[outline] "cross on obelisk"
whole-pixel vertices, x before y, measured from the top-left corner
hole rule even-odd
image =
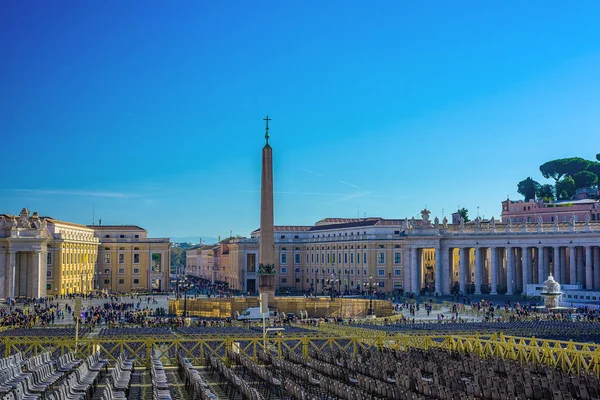
[[[269,121],[273,119],[270,119],[267,114],[266,117],[267,118],[262,119],[266,121],[266,131],[265,136],[266,142],[268,145],[269,133]]]

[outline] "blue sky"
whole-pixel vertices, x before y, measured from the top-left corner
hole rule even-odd
[[[468,208],[471,216],[499,217],[501,200],[518,197],[516,183],[528,176],[543,182],[538,168],[545,160],[578,155],[592,160],[599,151],[600,101],[600,2],[528,1],[485,2],[317,1],[182,1],[174,2],[126,1],[0,2],[0,133],[3,145],[0,213],[17,213],[23,207],[72,222],[92,223],[92,212],[106,224],[136,224],[147,228],[152,236],[178,238],[247,235],[259,225],[261,147],[264,143],[264,116],[269,113],[275,170],[275,223],[307,225],[325,217],[379,216],[393,218],[415,217],[426,206],[436,216],[448,215],[460,206]]]

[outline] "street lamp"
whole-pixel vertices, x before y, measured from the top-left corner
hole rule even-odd
[[[372,294],[373,294],[372,289],[372,276],[369,276],[369,282],[364,282],[364,287],[365,285],[368,289],[369,297],[369,305],[368,314],[369,316],[373,315],[373,311]]]

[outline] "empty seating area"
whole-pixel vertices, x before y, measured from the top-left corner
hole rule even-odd
[[[177,354],[178,373],[181,380],[183,381],[187,395],[190,399],[209,400],[215,400],[219,398],[211,391],[208,384],[195,368],[192,365],[189,360],[183,357],[179,354]]]
[[[516,321],[512,322],[473,322],[455,323],[451,322],[443,323],[419,323],[413,324],[407,323],[380,325],[356,324],[350,326],[361,328],[383,331],[389,334],[412,334],[419,333],[432,335],[469,332],[489,333],[503,333],[508,335],[526,337],[534,336],[538,338],[557,340],[572,340],[578,342],[589,342],[600,343],[600,323],[590,322],[537,321]]]
[[[117,328],[102,328],[97,336],[100,338],[107,338],[129,336],[161,337],[162,336],[173,336],[173,333],[170,328],[164,327],[121,327]]]
[[[53,358],[51,354],[47,352],[25,359],[22,353],[18,353],[9,357],[0,360],[0,394],[4,400],[30,400],[43,398],[51,400],[68,399],[79,399],[91,394],[94,389],[100,370],[94,371],[90,368],[94,364],[95,354],[84,360],[76,359],[73,353],[67,353],[57,358]]]
[[[34,327],[32,328],[21,328],[11,329],[0,332],[0,336],[31,337],[75,337],[76,329],[73,327]],[[79,337],[85,337],[89,332],[89,328],[80,326],[79,329]]]

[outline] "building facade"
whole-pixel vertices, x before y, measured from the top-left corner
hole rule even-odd
[[[170,250],[171,246],[170,238],[149,238],[146,230],[137,226],[113,226],[95,225],[90,227],[100,242],[97,256],[95,287],[100,290],[112,293],[146,292],[153,291],[166,292],[169,288]]]
[[[545,203],[534,200],[525,201],[521,200],[516,201],[506,200],[502,202],[502,212],[501,217],[502,223],[507,223],[510,217],[512,223],[533,222],[537,222],[540,217],[544,223],[551,223],[556,220],[559,222],[568,222],[573,215],[576,221],[584,221],[587,215],[591,221],[600,221],[600,201],[589,198],[583,198],[574,200],[560,201],[549,203]]]
[[[33,297],[44,297],[50,295],[61,295],[75,293],[87,293],[93,290],[94,272],[98,249],[99,241],[94,235],[94,231],[86,226],[39,216],[37,212],[31,213],[24,207],[18,216],[4,214],[0,215],[0,281],[0,298]]]
[[[421,220],[400,220],[377,218],[351,219],[325,219],[312,226],[275,226],[275,253],[278,289],[323,293],[333,289],[340,291],[363,291],[367,288],[388,292],[399,290],[410,293],[447,294],[452,292],[502,294],[520,294],[526,292],[526,284],[541,283],[552,273],[561,284],[582,284],[585,289],[600,289],[600,223],[587,216],[584,222],[578,222],[572,217],[566,222],[502,223],[477,219],[469,223],[450,224],[429,219],[429,211],[423,210]],[[259,230],[252,232],[251,238],[235,239],[230,243],[230,287],[246,292],[256,293],[257,288],[257,268],[260,234]]]

